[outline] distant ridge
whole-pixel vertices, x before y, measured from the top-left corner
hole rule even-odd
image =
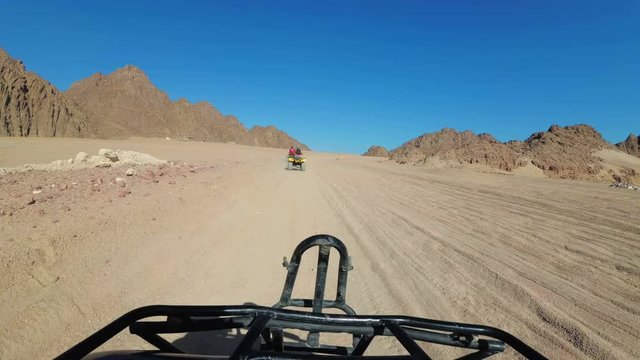
[[[34,73],[26,72],[21,62],[10,57],[4,50],[0,49],[0,105],[0,136],[47,136],[125,138],[133,136],[187,139],[201,141],[228,142],[267,147],[288,148],[292,145],[307,149],[308,147],[284,132],[272,126],[256,126],[249,131],[235,116],[222,114],[208,102],[200,102],[193,104],[186,100],[171,101],[166,94],[155,86],[141,69],[128,65],[107,75],[98,73],[75,83],[65,92],[61,92]]]
[[[624,161],[613,164],[597,155],[602,151],[618,152],[619,149],[629,154],[638,156],[638,138],[631,134],[625,142],[620,143],[615,146],[605,141],[599,132],[589,125],[580,124],[563,127],[554,124],[546,131],[534,133],[524,141],[510,141],[506,143],[499,142],[490,134],[481,134],[477,135],[470,131],[459,132],[454,129],[445,128],[437,132],[424,134],[408,141],[397,148],[389,152],[389,158],[400,163],[407,163],[415,165],[439,163],[468,164],[478,164],[509,172],[525,166],[534,166],[543,171],[545,175],[552,178],[600,181],[621,179],[636,183],[640,181],[640,161],[623,154],[618,155],[628,157]]]

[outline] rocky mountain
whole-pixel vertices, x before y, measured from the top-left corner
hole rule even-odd
[[[150,81],[144,72],[133,66],[126,66],[108,75],[97,74],[73,84],[66,92],[60,92],[48,82],[37,75],[27,71],[21,62],[10,57],[4,50],[0,49],[0,127],[0,136],[46,136],[124,138],[132,136],[149,137],[164,137],[221,142],[232,142],[251,145],[286,148],[292,145],[308,148],[282,131],[272,126],[263,127],[257,126],[249,130],[234,116],[222,114],[208,102],[191,103],[184,99],[172,101]]]
[[[509,171],[521,165],[520,156],[510,147],[497,141],[494,137],[488,134],[481,134],[477,135],[470,131],[459,132],[453,129],[446,128],[436,133],[428,133],[407,142],[391,152],[390,157],[400,163],[424,164],[431,158],[436,157],[445,161],[451,161],[466,164],[481,164]]]
[[[104,138],[137,136],[146,137],[163,137],[222,142],[232,142],[251,145],[286,148],[300,143],[285,133],[272,126],[264,127],[255,127],[249,131],[235,116],[221,114],[217,109],[207,102],[200,102],[193,104],[184,99],[173,102],[151,82],[143,71],[133,66],[126,66],[108,75],[97,74],[73,84],[66,93],[70,96],[95,124],[97,135]]]
[[[373,145],[363,154],[361,155],[363,156],[380,157],[384,157],[388,158],[390,155],[390,153],[385,147],[381,146]]]
[[[0,136],[35,136],[92,137],[95,133],[84,113],[63,93],[58,90],[51,84],[34,73],[27,71],[21,61],[11,58],[4,50],[0,48]]]
[[[400,163],[421,164],[429,164],[439,161],[446,163],[469,164],[479,164],[507,171],[530,164],[540,169],[548,176],[553,178],[592,180],[623,179],[630,181],[638,181],[637,171],[627,166],[629,162],[624,160],[625,166],[620,163],[608,163],[597,154],[601,151],[612,151],[627,156],[616,151],[613,145],[605,141],[595,129],[588,125],[577,125],[562,127],[553,124],[547,131],[534,133],[524,141],[510,141],[502,144],[489,134],[481,134],[477,135],[470,131],[459,132],[453,129],[444,129],[438,132],[425,134],[409,141],[390,152],[390,158]],[[631,136],[623,143],[617,146],[632,155],[638,148],[638,138]]]
[[[285,133],[273,126],[267,126],[265,127],[256,125],[252,127],[244,137],[242,141],[245,144],[266,147],[272,147],[289,148],[290,146],[299,147],[304,150],[310,150],[306,145],[299,142]]]
[[[523,144],[524,155],[530,158],[533,164],[544,171],[549,177],[572,179],[584,179],[599,174],[603,169],[602,160],[594,156],[595,152],[604,148],[612,148],[612,146],[604,140],[599,132],[589,125],[576,125],[564,127],[553,125],[545,132],[539,132],[531,135]]]
[[[640,157],[640,138],[634,134],[630,134],[625,141],[617,143],[616,146],[618,149],[627,153],[635,156]]]

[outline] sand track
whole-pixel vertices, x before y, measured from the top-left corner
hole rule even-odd
[[[14,151],[29,162],[46,162],[102,147],[143,151],[162,159],[207,163],[211,168],[183,177],[173,186],[158,184],[135,188],[124,200],[103,205],[87,203],[71,222],[63,219],[53,225],[48,217],[37,218],[22,209],[12,216],[0,216],[1,266],[12,269],[1,276],[0,359],[51,358],[128,309],[150,303],[233,304],[250,301],[268,306],[278,300],[285,273],[280,264],[300,240],[315,233],[330,233],[347,242],[356,269],[350,275],[347,300],[359,313],[404,314],[497,326],[515,334],[552,358],[640,358],[636,344],[640,334],[640,192],[611,189],[603,185],[484,173],[467,169],[430,169],[399,165],[376,158],[310,153],[307,172],[285,171],[281,151],[232,145],[169,142],[157,140],[111,142],[91,140],[62,141],[41,139],[24,141],[0,139],[0,166],[15,166],[6,162]],[[313,268],[303,270],[299,292],[309,291],[313,278]],[[109,347],[139,344],[130,336],[120,336]],[[401,351],[395,343],[380,343],[373,351]],[[34,263],[17,261],[13,257],[29,252]],[[454,355],[456,351],[445,349],[433,354]],[[50,150],[45,155],[37,151],[39,145]]]

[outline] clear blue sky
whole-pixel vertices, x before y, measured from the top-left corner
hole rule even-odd
[[[370,1],[295,0],[291,1],[28,1],[0,0],[0,46],[64,91],[73,82],[97,72],[108,73],[128,63],[142,68],[156,85],[174,99],[184,97],[191,101],[207,100],[224,113],[236,115],[246,126],[273,124],[319,151],[362,153],[373,143],[393,148],[414,137],[446,127],[492,133],[500,140],[521,139],[554,123],[565,125],[588,122],[612,142],[622,141],[630,132],[640,133],[640,1],[478,1]]]

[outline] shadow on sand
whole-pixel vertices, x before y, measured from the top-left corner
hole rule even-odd
[[[245,335],[238,329],[228,329],[226,330],[205,331],[188,333],[183,337],[178,339],[173,342],[174,345],[188,353],[206,355],[228,356],[232,354],[234,350],[242,340]],[[284,332],[284,339],[292,341],[303,343],[305,340],[296,335]]]
[[[173,341],[173,345],[191,354],[226,356],[231,355],[235,349],[241,342],[245,334],[239,329],[225,329],[221,330],[203,331],[187,333],[183,337]],[[306,341],[295,334],[284,332],[283,337],[287,340],[303,343]],[[252,303],[246,303],[243,305],[256,305]]]

